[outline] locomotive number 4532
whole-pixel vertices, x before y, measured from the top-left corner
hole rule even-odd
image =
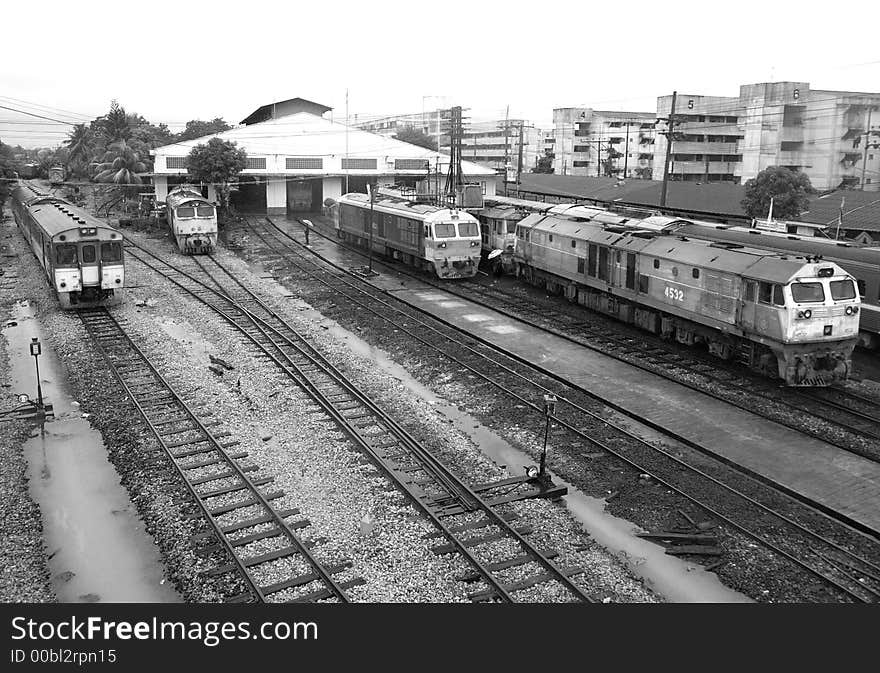
[[[666,297],[675,301],[684,301],[684,292],[679,289],[666,286],[664,293]]]

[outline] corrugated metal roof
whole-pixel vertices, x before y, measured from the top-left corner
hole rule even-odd
[[[339,123],[305,112],[301,112],[290,115],[252,124],[216,134],[156,148],[150,152],[155,156],[185,157],[196,145],[203,144],[213,137],[235,142],[246,151],[249,157],[276,155],[295,157],[347,157],[351,159],[376,158],[378,169],[385,170],[385,159],[411,159],[430,160],[432,164],[439,153],[434,151]],[[462,160],[463,174],[470,176],[496,176],[495,170]],[[164,162],[155,161],[156,171],[164,169]],[[449,161],[448,155],[440,154],[442,164]],[[324,170],[315,170],[315,174],[322,174]],[[394,173],[393,168],[385,172]]]

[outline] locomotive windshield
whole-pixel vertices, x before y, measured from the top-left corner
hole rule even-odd
[[[177,208],[176,212],[178,217],[183,218],[191,218],[195,216],[195,209],[192,207],[180,207],[182,208]]]
[[[200,217],[212,217],[214,214],[214,208],[210,206],[199,206],[197,209],[197,215]]]
[[[77,263],[77,249],[75,245],[68,244],[56,246],[56,266],[75,266]]]
[[[854,299],[856,295],[855,289],[851,280],[842,280],[838,281],[830,281],[830,288],[832,299],[837,300],[843,300]]]
[[[103,263],[118,262],[122,260],[122,250],[121,243],[117,242],[103,242],[101,245],[101,259]]]
[[[791,284],[792,296],[796,303],[800,303],[823,302],[825,298],[824,291],[821,283],[795,283]]]
[[[448,238],[455,237],[456,233],[454,224],[451,223],[447,224],[435,224],[435,238]]]
[[[477,224],[474,222],[460,222],[458,226],[459,228],[459,234],[461,237],[476,236],[479,234]]]

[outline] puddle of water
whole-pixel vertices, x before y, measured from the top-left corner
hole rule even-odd
[[[604,511],[605,501],[587,495],[551,472],[553,482],[568,487],[568,494],[563,499],[565,505],[593,539],[608,550],[621,557],[636,576],[640,577],[656,592],[671,602],[718,602],[723,603],[752,602],[750,598],[723,585],[715,574],[706,571],[700,566],[666,554],[664,547],[634,536],[641,530],[630,522],[611,515]],[[511,475],[522,474],[526,466],[536,464],[535,460],[512,446],[472,416],[451,405],[445,404],[429,389],[414,379],[405,368],[393,361],[386,352],[371,345],[314,309],[304,309],[301,315],[322,324],[333,335],[343,340],[353,352],[371,359],[379,368],[400,381],[411,391],[432,405],[459,430],[470,437],[485,455],[501,466],[507,466]]]
[[[163,584],[163,572],[158,549],[146,531],[114,468],[109,462],[101,434],[92,428],[69,393],[58,358],[41,334],[31,308],[25,301],[13,308],[12,320],[18,323],[4,328],[10,362],[12,391],[36,397],[35,368],[28,346],[32,337],[38,337],[43,345],[39,361],[43,397],[53,404],[55,418],[35,429],[22,448],[27,461],[30,494],[41,508],[44,541],[54,590],[60,602],[180,602],[180,596],[167,582]]]
[[[185,345],[193,356],[193,360],[209,362],[209,356],[214,349],[213,345],[197,337],[194,329],[187,322],[183,321],[179,323],[167,318],[161,318],[156,321],[161,329],[173,339]]]

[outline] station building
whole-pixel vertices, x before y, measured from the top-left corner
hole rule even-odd
[[[163,201],[170,185],[191,181],[186,170],[186,159],[192,148],[215,137],[234,142],[247,153],[247,167],[237,178],[237,190],[233,196],[236,206],[241,209],[278,214],[318,211],[326,198],[337,198],[345,192],[366,192],[367,184],[386,185],[405,185],[425,191],[442,187],[449,169],[449,156],[444,154],[343,124],[328,118],[329,107],[299,98],[262,105],[242,121],[240,126],[229,131],[156,148],[150,152],[154,158],[154,181],[157,198]],[[462,160],[464,182],[479,184],[484,195],[490,196],[495,194],[495,173],[492,169]],[[214,188],[208,185],[207,198],[216,200]]]

